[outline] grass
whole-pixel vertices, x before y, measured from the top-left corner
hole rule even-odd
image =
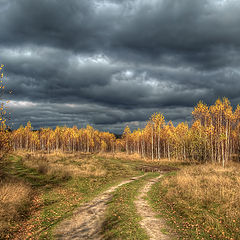
[[[113,239],[122,239],[126,240],[130,239],[145,240],[149,238],[144,230],[140,227],[139,222],[141,219],[136,212],[136,208],[134,204],[135,197],[136,197],[141,187],[145,184],[148,179],[155,177],[159,174],[156,173],[151,173],[137,180],[119,187],[114,194],[112,201],[109,204],[103,229],[104,239],[108,240]]]
[[[114,153],[100,153],[97,155],[107,158],[117,159],[127,163],[131,162],[136,165],[137,163],[137,165],[141,164],[146,165],[146,164],[150,166],[152,165],[157,166],[157,165],[164,166],[181,167],[186,166],[191,164],[192,163],[176,159],[172,159],[170,160],[166,158],[156,159],[146,158],[142,158],[140,154],[135,153],[131,154],[127,154],[124,152],[118,152]]]
[[[206,165],[188,166],[177,172],[166,175],[162,180],[154,185],[149,193],[149,200],[154,209],[158,212],[159,216],[165,218],[168,222],[179,234],[179,239],[230,239],[235,240],[240,239],[240,196],[239,192],[240,186],[240,166],[237,164],[232,164],[223,169],[221,166],[208,164]]]
[[[140,172],[135,170],[136,166],[134,163],[128,164],[115,159],[110,159],[92,155],[74,155],[76,154],[61,155],[55,154],[51,156],[43,155],[32,155],[20,153],[21,156],[11,155],[8,159],[3,171],[7,178],[14,179],[14,182],[24,182],[23,189],[28,189],[30,194],[22,198],[28,199],[27,204],[20,201],[16,211],[20,214],[18,219],[9,219],[8,228],[1,232],[3,239],[13,238],[18,239],[53,239],[52,231],[58,222],[71,215],[74,209],[83,203],[92,199],[97,195],[111,186],[116,184],[127,178],[141,174]],[[58,162],[65,166],[70,164],[77,167],[77,172],[68,172],[57,174],[57,167],[60,166],[59,169],[63,169],[61,165],[57,165]],[[44,171],[40,168],[37,160],[42,161],[41,165],[45,163]],[[50,170],[54,164],[55,171]],[[10,186],[10,193],[14,189]],[[4,211],[8,211],[6,207]]]
[[[22,218],[27,212],[27,207],[31,200],[30,195],[31,197],[31,189],[29,185],[22,181],[17,182],[11,179],[5,179],[0,182],[0,239],[8,238],[8,230],[12,222],[17,220],[18,219]]]
[[[22,161],[25,166],[29,168],[34,168],[40,173],[51,175],[57,175],[63,178],[83,176],[103,176],[107,173],[99,162],[97,158],[93,158],[91,154],[81,154],[77,153],[73,154],[74,153],[65,154],[61,152],[57,152],[51,153],[46,156],[41,153],[34,154],[25,153],[21,153],[23,161]]]

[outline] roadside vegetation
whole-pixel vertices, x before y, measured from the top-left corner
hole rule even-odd
[[[240,197],[239,193],[240,185],[240,165],[231,163],[225,168],[211,164],[190,166],[182,168],[180,171],[166,175],[159,183],[155,184],[149,194],[149,200],[151,204],[160,217],[166,219],[171,226],[178,231],[179,236],[183,237],[179,239],[230,239],[234,240],[239,239],[240,233]]]

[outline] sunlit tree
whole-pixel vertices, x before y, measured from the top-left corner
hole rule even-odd
[[[0,158],[1,160],[5,153],[9,151],[11,146],[10,143],[10,134],[7,129],[6,116],[7,112],[6,111],[6,102],[3,98],[5,89],[4,77],[3,70],[4,65],[2,64],[1,63],[0,70]]]
[[[131,132],[129,126],[127,125],[124,130],[123,134],[123,138],[125,141],[126,151],[128,155],[129,152],[129,144],[130,136]]]

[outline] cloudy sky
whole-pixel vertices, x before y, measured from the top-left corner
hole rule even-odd
[[[145,122],[153,112],[162,112],[167,120],[171,120],[175,123],[182,121],[191,121],[191,112],[194,105],[201,99],[208,104],[213,104],[217,97],[227,96],[234,105],[240,102],[240,0],[49,0],[0,0],[0,63],[4,64],[8,90],[13,90],[13,95],[4,97],[12,99],[9,105],[13,123],[14,128],[30,120],[34,128],[49,126],[63,125],[83,127],[88,123],[101,130],[109,130],[116,133],[121,132],[125,125],[129,124],[132,129],[144,126]]]

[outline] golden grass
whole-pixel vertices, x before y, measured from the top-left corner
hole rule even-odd
[[[20,182],[9,181],[9,182],[2,183],[0,186],[0,202],[3,204],[13,204],[15,205],[19,203],[20,202],[24,201],[29,194],[30,190],[30,187],[25,184],[26,183]]]
[[[210,165],[198,165],[200,166],[188,167],[183,169],[178,172],[176,177],[172,179],[167,177],[163,182],[164,185],[170,185],[173,180],[175,181],[176,187],[172,189],[167,193],[169,197],[176,194],[185,196],[185,198],[203,205],[210,203],[214,203],[221,204],[223,209],[230,213],[232,208],[237,208],[239,211],[239,219],[240,217],[240,196],[239,192],[240,186],[240,168],[238,165],[234,165],[224,168],[220,166]]]
[[[29,168],[33,168],[37,170],[41,173],[49,175],[53,175],[63,177],[74,177],[103,176],[106,174],[106,170],[99,163],[99,159],[95,158],[90,154],[72,153],[68,153],[56,152],[49,154],[44,154],[40,152],[34,153],[23,153],[19,153],[22,157],[24,165]]]
[[[138,153],[128,154],[125,152],[118,152],[114,153],[106,152],[101,152],[96,155],[107,158],[112,158],[124,160],[129,161],[143,161],[152,164],[156,164],[175,165],[180,165],[184,162],[182,160],[176,159],[173,158],[169,160],[168,158],[154,159],[144,157],[146,158],[143,158],[140,153],[139,155]]]
[[[204,222],[202,229],[206,228],[207,233],[210,229],[217,234],[221,231],[224,232],[228,231],[230,236],[235,236],[236,232],[239,231],[240,223],[240,196],[239,192],[240,186],[240,165],[231,163],[226,167],[224,168],[218,165],[212,165],[212,164],[192,166],[186,167],[177,172],[176,175],[164,178],[161,184],[167,191],[164,199],[170,203],[172,202],[176,204],[173,208],[178,209],[178,211],[185,214],[194,221],[201,217],[200,222]]]
[[[23,182],[17,182],[14,180],[5,180],[0,182],[0,238],[5,237],[5,233],[8,228],[10,227],[11,223],[14,219],[18,218],[20,213],[19,209],[20,210],[22,206],[30,201],[31,190],[30,186]]]
[[[107,158],[116,158],[126,160],[132,160],[136,161],[141,160],[141,155],[136,153],[132,154],[127,154],[124,152],[114,152],[116,153],[108,152],[101,152],[96,155]]]

